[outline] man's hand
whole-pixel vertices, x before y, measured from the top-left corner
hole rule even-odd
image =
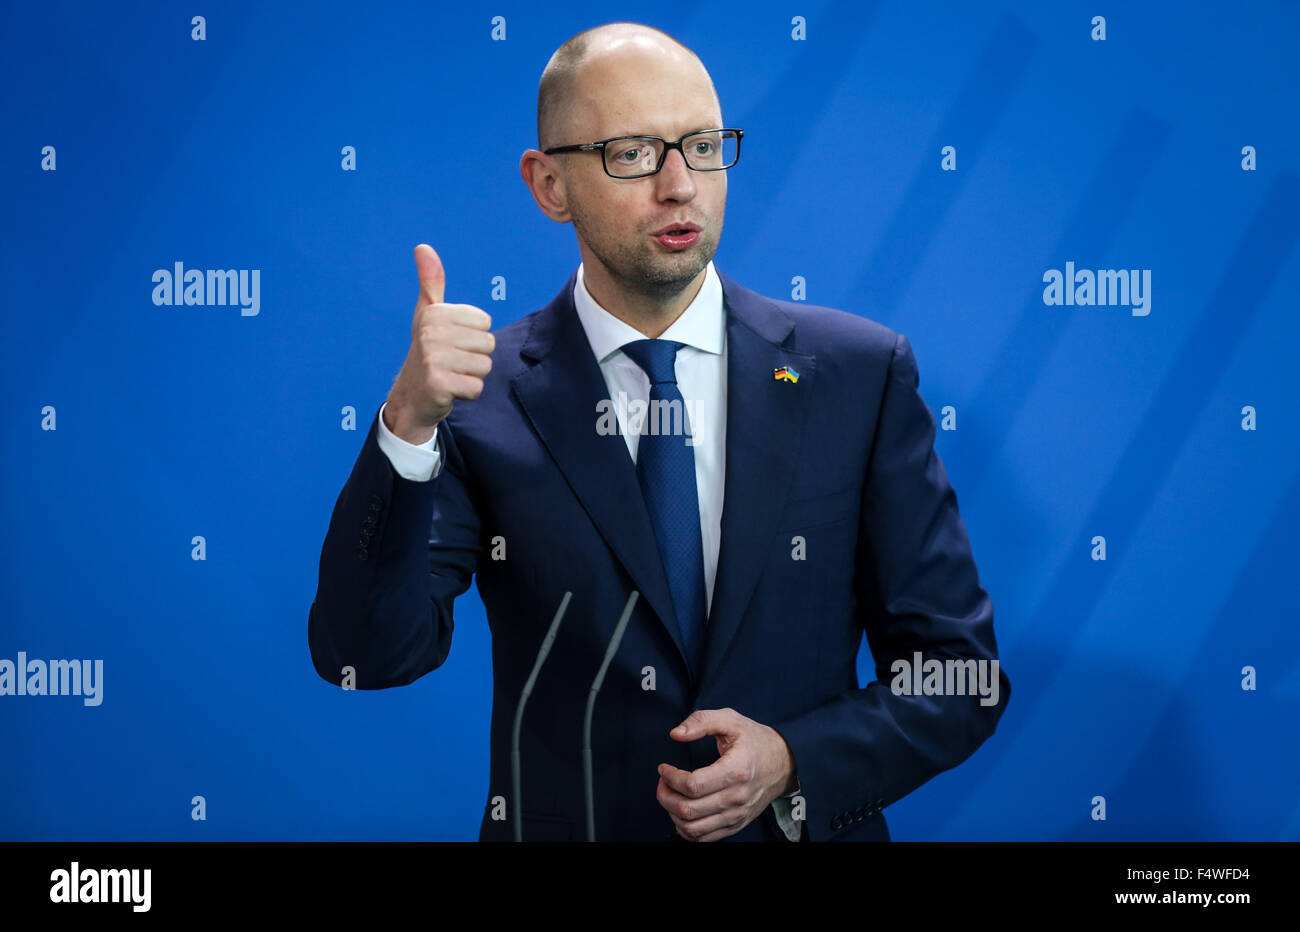
[[[669,813],[680,836],[691,841],[714,841],[738,832],[761,813],[777,797],[794,789],[797,784],[795,763],[786,742],[776,730],[748,718],[730,708],[695,711],[668,734],[676,741],[690,741],[716,734],[720,758],[711,765],[689,773],[665,763],[658,766],[660,778],[656,794],[658,801]]]
[[[491,318],[485,311],[472,305],[444,303],[445,273],[440,259],[430,245],[420,244],[413,250],[420,288],[414,313],[408,355],[389,393],[385,415],[386,426],[397,436],[411,444],[423,444],[433,437],[437,424],[447,416],[456,400],[475,400],[485,388],[483,380],[491,368],[495,338],[490,332]]]

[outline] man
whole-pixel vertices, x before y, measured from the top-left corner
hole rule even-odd
[[[841,311],[766,299],[712,267],[724,217],[728,172],[743,135],[727,131],[710,77],[691,51],[652,27],[616,22],[581,33],[556,50],[539,86],[538,146],[521,157],[521,176],[546,216],[575,226],[582,263],[548,306],[492,334],[488,315],[474,306],[444,303],[445,271],[429,245],[414,251],[420,284],[410,349],[333,511],[309,619],[310,654],[321,677],[339,685],[349,667],[358,689],[402,686],[443,664],[450,646],[454,601],[476,574],[492,632],[494,683],[490,777],[479,839],[503,841],[514,836],[510,736],[524,684],[565,592],[572,598],[520,724],[522,838],[529,840],[585,838],[581,729],[588,692],[631,592],[639,593],[623,639],[607,673],[592,724],[595,829],[598,840],[889,840],[881,809],[969,756],[993,731],[1009,697],[1009,682],[997,667],[991,600],[980,584],[952,487],[933,448],[934,420],[917,392],[919,374],[907,339],[875,322]],[[919,660],[992,665],[992,694],[911,692],[899,668]],[[855,659],[865,630],[879,679],[859,689]],[[687,417],[660,431],[633,415],[647,409]]]

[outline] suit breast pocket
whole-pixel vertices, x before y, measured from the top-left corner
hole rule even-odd
[[[857,519],[859,515],[860,497],[860,488],[855,485],[839,490],[813,496],[788,500],[783,511],[778,527],[783,532],[797,532]]]

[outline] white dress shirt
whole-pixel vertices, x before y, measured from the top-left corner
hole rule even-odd
[[[675,373],[691,426],[705,570],[706,611],[711,609],[720,543],[720,525],[724,494],[727,387],[726,323],[721,282],[710,260],[703,283],[693,301],[657,339],[677,341],[685,344],[677,351]],[[621,391],[629,404],[649,402],[650,381],[643,369],[620,349],[624,344],[648,337],[601,307],[585,288],[583,264],[579,264],[573,295],[575,308],[606,383],[631,459],[635,464],[640,434],[628,430],[625,407],[619,403]],[[412,445],[393,434],[385,425],[381,406],[377,442],[399,476],[414,481],[428,481],[439,473],[442,459],[435,434],[426,444]],[[790,799],[783,796],[772,802],[779,822],[787,837],[794,842],[801,836],[802,822],[790,819]]]

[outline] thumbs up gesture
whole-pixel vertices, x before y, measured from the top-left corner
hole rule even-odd
[[[491,318],[485,311],[472,305],[444,303],[445,274],[439,256],[428,244],[415,246],[414,255],[420,289],[412,324],[411,345],[404,363],[390,391],[384,413],[386,426],[398,437],[412,444],[424,444],[434,435],[437,424],[447,416],[456,400],[474,400],[483,392],[483,378],[490,372],[495,339],[490,332]]]

